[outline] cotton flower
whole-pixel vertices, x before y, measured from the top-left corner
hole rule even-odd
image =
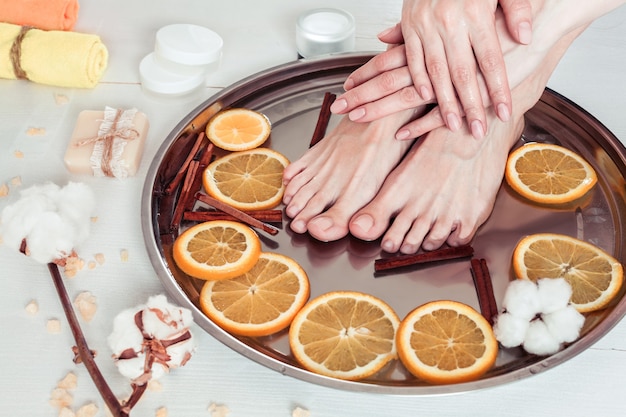
[[[535,283],[529,280],[516,280],[510,283],[505,293],[503,301],[504,312],[495,317],[493,329],[497,339],[504,347],[512,347],[521,346],[529,353],[540,355],[546,355],[556,353],[562,347],[563,343],[571,343],[578,338],[585,319],[570,303],[572,291],[571,287],[565,279],[544,278],[539,280]]]
[[[35,185],[21,191],[19,199],[12,204],[4,208],[1,214],[0,232],[6,245],[19,251],[24,240],[26,243],[26,253],[36,261],[42,263],[47,263],[64,258],[72,254],[75,247],[81,243],[88,237],[91,223],[90,219],[95,209],[95,196],[89,187],[84,184],[70,182],[64,188],[52,183],[40,185]]]
[[[189,310],[168,303],[164,295],[157,295],[149,298],[146,304],[130,309],[124,310],[115,317],[113,333],[108,338],[109,345],[112,350],[119,371],[137,385],[143,385],[149,381],[158,379],[172,368],[183,366],[190,358],[196,348],[195,342],[189,328],[193,320]]]

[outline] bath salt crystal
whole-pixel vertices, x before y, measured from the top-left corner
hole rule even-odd
[[[306,409],[304,409],[300,407],[296,407],[292,412],[292,417],[310,417],[310,411]]]
[[[76,415],[71,409],[67,407],[64,407],[60,409],[58,416],[61,417],[76,417]]]
[[[88,267],[88,269],[92,270],[96,268],[97,264],[95,261],[89,261],[87,265]]]
[[[59,334],[61,331],[61,325],[59,320],[57,319],[51,319],[47,321],[46,325],[46,329],[49,334]]]
[[[25,306],[25,310],[28,314],[33,315],[37,314],[39,310],[38,302],[36,300],[32,300]]]
[[[581,329],[585,322],[585,318],[574,306],[570,305],[569,306],[551,313],[542,315],[542,319],[546,325],[548,330],[553,337],[560,342],[569,343],[574,341],[579,337]]]
[[[56,105],[60,105],[67,104],[69,101],[69,99],[67,95],[63,94],[58,94],[58,93],[54,95],[54,97]]]
[[[161,392],[163,389],[163,387],[160,381],[154,380],[150,380],[148,383],[147,389],[154,392]]]
[[[49,404],[54,407],[60,409],[71,406],[73,402],[73,398],[71,394],[65,389],[61,388],[54,388],[51,392]]]
[[[516,347],[521,345],[524,341],[530,322],[526,319],[515,316],[509,313],[502,313],[497,316],[493,326],[493,330],[497,340],[505,347]]]
[[[9,188],[7,184],[6,183],[2,183],[1,185],[0,183],[0,197],[6,197],[9,193]]]
[[[94,257],[97,263],[101,265],[104,264],[105,260],[105,258],[104,254],[100,253],[98,253],[94,255]]]
[[[155,413],[155,417],[167,417],[168,415],[168,411],[166,407],[161,407],[157,409]]]
[[[58,382],[57,387],[63,389],[67,390],[71,389],[72,390],[76,389],[77,385],[77,377],[75,373],[69,372],[63,379]]]
[[[564,308],[568,305],[572,294],[572,289],[569,283],[564,278],[545,278],[537,281],[539,299],[541,306],[541,313],[551,313]]]
[[[561,343],[550,333],[545,323],[540,320],[535,320],[530,323],[527,331],[523,345],[523,348],[529,353],[539,355],[549,355],[557,352],[560,348]]]
[[[129,253],[127,249],[124,249],[120,251],[120,258],[121,262],[128,262],[129,258]]]
[[[18,159],[22,159],[24,158],[24,154],[23,152],[19,150],[15,150],[14,153],[14,157]]]
[[[225,417],[230,413],[230,409],[226,406],[221,404],[211,403],[209,406],[207,411],[209,411],[211,415],[211,417]]]
[[[65,153],[64,160],[66,167],[71,173],[89,175],[100,177],[105,176],[114,177],[120,179],[135,175],[140,163],[149,126],[148,117],[136,109],[125,110],[106,107],[104,111],[85,110],[80,113]],[[110,154],[110,159],[106,159]]]
[[[26,130],[26,134],[29,136],[42,136],[46,134],[46,130],[45,128],[37,127],[31,127]]]
[[[11,181],[11,185],[15,187],[23,185],[22,184],[22,180],[20,176],[16,176],[12,178],[11,177],[10,183]]]
[[[98,413],[98,408],[94,403],[90,403],[85,405],[84,405],[78,409],[76,413],[76,417],[95,417]]]
[[[96,312],[97,308],[96,301],[96,297],[89,292],[90,291],[86,291],[78,294],[74,301],[74,305],[81,316],[86,322],[90,322],[93,318]]]

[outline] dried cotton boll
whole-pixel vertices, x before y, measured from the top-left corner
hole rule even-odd
[[[537,281],[538,293],[541,306],[541,313],[551,313],[564,308],[568,306],[572,293],[572,289],[569,283],[564,278],[545,278]]]
[[[505,347],[516,347],[521,345],[524,341],[530,322],[526,319],[520,318],[509,313],[503,313],[498,315],[495,319],[493,330],[497,340]]]
[[[4,208],[1,215],[0,230],[6,244],[18,251],[25,239],[27,246],[27,254],[40,263],[47,263],[70,255],[75,247],[89,236],[90,218],[95,208],[95,198],[90,188],[80,183],[69,183],[63,188],[51,183],[40,185],[35,185],[21,191],[19,199],[14,203]]]
[[[571,305],[566,306],[566,307],[551,313],[542,315],[542,319],[551,335],[560,342],[569,343],[574,341],[579,337],[581,329],[585,321],[585,317]]]
[[[541,308],[537,285],[533,281],[522,279],[511,281],[508,285],[502,303],[503,308],[509,313],[519,318],[523,319],[530,320],[540,313]]]
[[[550,332],[544,322],[540,320],[533,320],[529,326],[524,340],[523,347],[528,353],[539,355],[549,355],[558,352],[561,344]]]

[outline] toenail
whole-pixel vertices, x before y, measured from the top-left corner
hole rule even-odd
[[[369,215],[364,214],[357,217],[352,223],[357,226],[364,232],[368,232],[372,227],[374,223],[373,218]]]
[[[393,242],[389,240],[384,240],[381,245],[381,246],[384,251],[392,253],[396,251],[395,250]]]
[[[360,119],[365,116],[366,112],[365,109],[359,108],[354,110],[349,113],[349,119],[353,121],[359,120]]]
[[[312,220],[311,220],[310,224],[313,224],[320,229],[324,231],[328,230],[330,228],[334,225],[334,223],[332,219],[328,217],[319,217]]]
[[[302,233],[306,232],[306,225],[304,221],[300,220],[297,220],[291,223],[291,229],[296,232],[298,233]]]

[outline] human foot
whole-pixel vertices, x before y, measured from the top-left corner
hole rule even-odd
[[[406,143],[394,139],[394,132],[413,115],[413,111],[404,111],[370,123],[356,123],[343,116],[338,125],[320,142],[310,149],[298,160],[289,165],[285,170],[283,178],[286,185],[283,201],[286,205],[286,214],[292,218],[290,226],[292,230],[298,233],[308,232],[317,239],[327,241],[339,239],[348,234],[348,223],[351,216],[373,198],[389,173],[398,163],[411,145],[411,140]]]
[[[473,140],[469,130],[452,132],[445,128],[436,129],[415,143],[399,165],[388,176],[376,197],[349,221],[349,230],[354,236],[366,240],[374,240],[384,235],[381,246],[386,252],[416,253],[420,246],[427,250],[433,250],[446,243],[455,246],[469,243],[478,228],[490,215],[496,195],[502,181],[507,153],[520,136],[523,126],[523,117],[519,115],[506,122],[499,121],[491,111],[488,134],[482,141]]]

